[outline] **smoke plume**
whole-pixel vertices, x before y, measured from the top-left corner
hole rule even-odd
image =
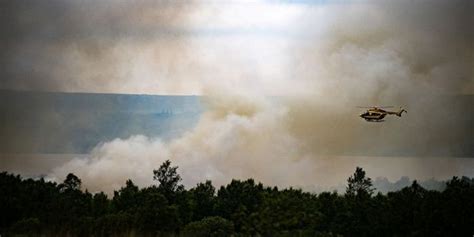
[[[63,7],[69,16],[57,16],[70,21],[52,21],[39,2],[32,9],[20,8],[21,14],[5,16],[18,25],[17,31],[11,29],[3,36],[11,46],[2,56],[5,80],[0,88],[127,93],[203,94],[207,110],[196,127],[178,139],[166,142],[156,138],[137,135],[124,140],[118,139],[99,144],[88,157],[75,159],[54,171],[49,177],[59,179],[69,172],[74,172],[83,179],[85,187],[93,191],[117,189],[129,178],[142,186],[152,183],[152,170],[168,158],[179,167],[185,183],[189,186],[208,178],[221,185],[233,178],[252,177],[267,184],[284,186],[320,183],[335,185],[346,177],[358,162],[349,156],[369,154],[384,156],[446,156],[472,154],[472,120],[459,118],[451,114],[459,112],[453,104],[452,96],[473,94],[473,60],[472,1],[436,1],[358,1],[345,3],[299,4],[283,2],[236,4],[215,3],[186,5],[142,2],[129,9],[129,3],[113,4],[109,2],[82,4],[77,8],[63,2],[49,2],[54,6]],[[385,105],[405,106],[410,113],[401,119],[391,118],[380,124],[369,124],[357,119],[357,106]],[[38,14],[44,27],[38,31],[30,18],[31,13]],[[454,164],[444,168],[444,174],[456,174],[458,167]],[[418,175],[425,172],[423,166],[416,166]],[[430,163],[429,159],[419,159],[420,164]],[[438,110],[436,117],[429,119],[433,110]]]

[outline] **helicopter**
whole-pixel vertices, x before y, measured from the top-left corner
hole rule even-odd
[[[396,115],[400,118],[403,112],[407,113],[407,111],[401,107],[398,111],[391,111],[385,110],[383,109],[389,108],[393,108],[393,106],[383,106],[379,107],[375,106],[369,107],[364,107],[358,106],[358,108],[367,108],[366,112],[361,114],[360,117],[364,119],[369,122],[381,122],[385,121],[383,120],[386,115]]]

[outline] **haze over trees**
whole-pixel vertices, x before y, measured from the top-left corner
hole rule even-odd
[[[472,236],[474,232],[474,180],[466,177],[454,177],[446,183],[446,189],[442,191],[426,190],[415,181],[409,186],[395,192],[375,194],[372,182],[363,169],[358,167],[348,179],[346,193],[326,192],[315,194],[292,188],[282,189],[275,187],[268,187],[251,179],[245,180],[234,180],[216,190],[211,181],[205,181],[188,190],[183,187],[177,167],[172,166],[170,161],[166,161],[152,174],[158,184],[140,189],[132,180],[127,180],[122,188],[114,192],[113,197],[108,197],[102,192],[94,194],[81,190],[81,179],[73,174],[68,174],[63,183],[58,184],[40,179],[23,179],[18,175],[0,172],[0,236]]]

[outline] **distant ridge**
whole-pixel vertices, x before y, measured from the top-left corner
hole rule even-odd
[[[195,126],[205,108],[201,101],[202,96],[188,95],[180,95],[174,96],[160,95],[112,94],[86,93],[43,92],[26,91],[0,90],[0,153],[74,153],[85,154],[90,152],[97,144],[117,138],[126,138],[138,134],[150,137],[158,137],[166,140],[178,137]],[[361,144],[333,155],[358,156],[436,156],[474,157],[474,134],[473,130],[474,118],[474,95],[458,95],[454,96],[441,96],[436,103],[429,103],[431,98],[420,98],[428,101],[420,104],[421,106],[411,105],[404,123],[391,123],[398,131],[402,130],[410,134],[418,134],[420,139],[415,139],[412,143],[398,142],[404,137],[396,137],[387,130],[383,133],[378,133],[363,123],[364,127],[355,128],[359,134],[375,138],[374,143]],[[452,124],[464,129],[438,129]],[[390,145],[379,148],[376,144],[382,139]],[[436,136],[426,134],[427,129]],[[445,136],[444,140],[437,136]],[[418,149],[425,146],[424,150]]]
[[[199,96],[192,95],[188,96],[117,94],[81,93],[47,92],[0,90],[0,108],[2,112],[0,132],[0,153],[87,153],[98,143],[117,138],[125,138],[138,134],[166,139],[178,136],[195,125],[198,120],[203,109]]]

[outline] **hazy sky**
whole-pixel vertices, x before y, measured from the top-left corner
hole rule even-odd
[[[348,175],[346,165],[355,163],[339,158],[327,158],[336,155],[368,155],[395,156],[408,154],[424,158],[420,162],[432,163],[427,157],[473,156],[472,110],[459,100],[460,95],[470,99],[474,93],[473,0],[355,1],[119,1],[105,0],[61,1],[57,0],[37,1],[18,0],[0,2],[1,15],[0,89],[71,92],[206,95],[206,111],[193,130],[170,142],[161,142],[159,138],[138,136],[123,140],[104,141],[91,152],[91,158],[78,158],[56,169],[50,177],[59,178],[71,171],[78,173],[90,188],[115,187],[131,176],[143,185],[151,181],[146,171],[169,157],[183,168],[189,183],[207,178],[223,183],[231,178],[255,177],[270,184],[297,185],[329,176],[336,180]],[[386,105],[405,106],[409,112],[401,118],[390,118],[387,122],[375,125],[366,123],[358,118],[357,105]],[[448,174],[457,174],[459,165],[449,167],[440,163],[437,167],[445,166]],[[433,165],[421,165],[409,175],[423,173]],[[459,174],[473,174],[473,167],[469,167]],[[287,173],[288,168],[295,169],[291,178]],[[386,167],[378,173],[391,172]]]
[[[473,32],[471,28],[473,21],[473,2],[468,0],[443,1],[439,0],[401,1],[148,1],[131,1],[93,0],[71,1],[52,0],[42,1],[21,0],[1,2],[2,51],[0,57],[2,79],[0,88],[76,92],[96,92],[166,94],[205,94],[209,91],[226,89],[271,94],[320,93],[324,90],[351,90],[350,94],[362,94],[371,96],[382,88],[384,93],[413,87],[435,93],[473,93]]]

